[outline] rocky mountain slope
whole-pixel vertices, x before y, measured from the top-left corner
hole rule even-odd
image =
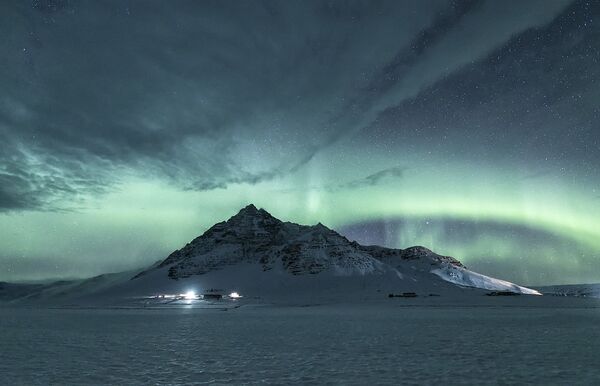
[[[388,275],[392,273],[401,281],[407,276],[414,279],[415,274],[425,274],[427,280],[442,280],[458,285],[500,291],[509,291],[528,294],[538,294],[537,291],[469,271],[457,260],[451,257],[439,255],[426,248],[418,246],[405,249],[393,249],[376,246],[364,246],[350,240],[321,224],[306,226],[282,221],[270,215],[267,211],[249,205],[228,220],[215,225],[181,249],[174,252],[161,263],[135,276],[134,280],[139,279],[153,272],[166,270],[168,277],[173,280],[180,280],[217,271],[244,263],[256,265],[264,272],[273,270],[282,271],[294,276],[314,275],[326,272],[337,277],[343,276]]]
[[[460,267],[464,266],[452,257],[440,256],[423,247],[414,247],[403,250],[361,245],[348,239],[320,223],[314,226],[306,226],[278,220],[263,209],[258,209],[253,205],[249,205],[228,220],[215,225],[181,249],[174,252],[154,269],[169,267],[168,276],[174,280],[202,274],[228,266],[243,263],[255,263],[260,265],[265,272],[279,266],[292,275],[316,274],[329,270],[339,275],[365,274],[383,272],[390,266],[403,261],[426,260],[434,264],[446,263]],[[148,271],[144,271],[137,276],[143,276]]]

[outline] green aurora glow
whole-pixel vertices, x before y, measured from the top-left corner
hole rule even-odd
[[[336,180],[326,175],[336,175],[339,169],[327,170],[325,164],[318,166],[321,176],[306,180],[299,176],[280,179],[255,185],[241,184],[204,192],[182,191],[158,182],[132,181],[123,185],[118,192],[108,194],[89,206],[98,208],[68,213],[24,213],[0,216],[0,232],[11,236],[0,239],[0,249],[7,255],[36,261],[71,256],[56,267],[55,275],[77,276],[82,269],[80,255],[87,255],[82,270],[88,274],[101,273],[109,267],[113,269],[132,269],[165,256],[201,233],[214,223],[224,220],[249,203],[265,208],[278,218],[306,224],[321,222],[335,229],[353,224],[377,220],[409,219],[435,221],[451,219],[474,223],[493,222],[543,231],[558,240],[568,240],[590,255],[600,249],[600,206],[590,193],[581,189],[582,184],[575,185],[555,179],[511,180],[510,173],[500,173],[498,167],[488,170],[477,170],[480,174],[495,175],[486,183],[466,165],[461,169],[448,165],[448,170],[409,168],[401,179],[392,179],[377,186],[343,188],[344,180]],[[388,247],[401,247],[423,244],[441,253],[454,255],[468,265],[482,256],[493,256],[507,262],[507,267],[514,267],[518,259],[539,260],[540,265],[552,261],[552,269],[546,269],[548,276],[556,281],[577,281],[576,273],[563,279],[560,274],[580,259],[562,256],[565,251],[540,244],[524,245],[517,237],[499,239],[481,234],[475,241],[443,243],[437,234],[441,231],[433,226],[428,230],[387,240]],[[524,272],[501,273],[509,279],[524,279]],[[369,170],[366,166],[360,175],[369,175]],[[596,278],[592,271],[586,279]],[[331,190],[327,186],[343,186]]]
[[[7,2],[0,4],[0,31],[9,38],[0,42],[4,60],[0,73],[0,280],[31,280],[86,276],[148,266],[252,202],[280,219],[306,224],[322,223],[358,241],[402,248],[419,244],[459,259],[475,271],[527,285],[600,282],[600,45],[600,3],[565,0],[455,2],[434,0],[430,1],[284,2],[238,3],[180,1],[176,6],[160,3],[108,1],[98,2]]]

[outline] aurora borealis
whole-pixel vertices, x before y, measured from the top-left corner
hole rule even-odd
[[[281,219],[308,224],[320,222],[362,243],[402,248],[418,244],[457,258],[474,271],[528,285],[600,282],[600,3],[584,1],[438,1],[176,2],[38,0],[0,3],[1,52],[0,87],[0,280],[30,280],[80,277],[148,266],[251,202]]]

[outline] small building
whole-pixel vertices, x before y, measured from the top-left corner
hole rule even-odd
[[[223,295],[218,293],[206,293],[202,295],[202,298],[205,300],[221,300],[223,297]]]
[[[412,298],[417,297],[417,294],[414,292],[402,292],[404,293],[396,294],[391,293],[387,296],[391,298],[396,297]]]
[[[210,289],[203,293],[202,298],[202,299],[207,300],[220,300],[224,298],[224,294],[223,296],[224,291],[219,289]]]
[[[517,296],[521,295],[520,293],[509,291],[493,291],[485,294],[488,296]]]

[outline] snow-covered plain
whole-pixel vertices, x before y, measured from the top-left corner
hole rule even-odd
[[[64,282],[37,287],[29,292],[17,291],[9,285],[5,290],[0,283],[0,305],[54,307],[139,307],[160,304],[148,298],[161,294],[182,294],[192,291],[200,294],[211,288],[222,289],[224,294],[238,292],[244,297],[241,303],[252,304],[301,305],[352,303],[367,301],[374,303],[387,302],[389,293],[400,294],[404,292],[415,292],[420,299],[433,297],[445,304],[477,304],[491,291],[510,291],[527,294],[529,289],[472,272],[460,267],[445,265],[438,266],[438,271],[430,272],[431,264],[427,261],[414,260],[384,272],[347,276],[340,276],[334,271],[325,271],[315,275],[292,275],[277,267],[266,272],[257,264],[241,263],[203,274],[175,280],[167,276],[168,267],[154,270],[137,279],[131,279],[133,273],[112,274],[77,282]]]
[[[518,306],[518,302],[543,300],[538,297],[493,299],[515,307],[421,307],[411,299],[390,299],[388,306],[372,305],[297,307],[244,307],[227,311],[192,309],[72,309],[0,309],[0,385],[166,385],[189,384],[426,384],[463,385],[510,384],[591,385],[600,383],[600,309],[584,307],[556,308]]]
[[[547,295],[556,296],[583,297],[600,298],[600,283],[593,284],[585,284],[563,285],[549,286],[541,287],[537,288],[540,292]]]

